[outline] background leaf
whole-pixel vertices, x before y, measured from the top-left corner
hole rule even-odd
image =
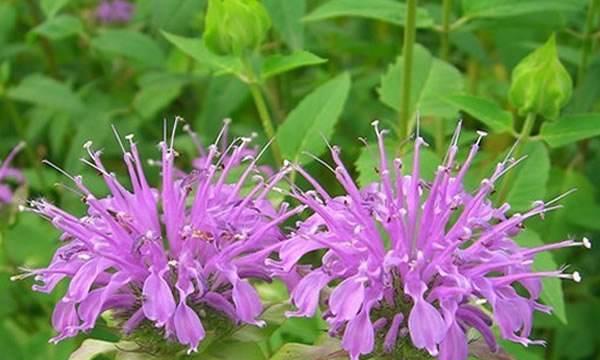
[[[493,101],[484,98],[468,95],[464,95],[452,95],[444,98],[448,103],[462,110],[481,122],[495,132],[509,132],[513,131],[513,118],[511,113],[502,109],[498,104]]]
[[[560,118],[555,122],[545,122],[542,127],[540,134],[543,140],[553,147],[560,147],[578,141],[600,135],[600,114],[594,113],[588,114],[572,114],[566,115]]]
[[[546,278],[542,280],[543,286],[541,297],[545,304],[553,307],[554,314],[565,324],[567,321],[565,307],[564,297],[561,280],[557,278]],[[533,267],[535,271],[552,271],[558,269],[558,267],[551,252],[542,252],[536,256]],[[517,238],[517,242],[524,247],[535,247],[545,245],[538,234],[532,230],[526,229]]]
[[[406,11],[405,4],[394,0],[370,0],[367,2],[360,0],[330,0],[313,11],[303,18],[304,21],[316,21],[329,19],[344,16],[363,17],[388,22],[395,25],[404,25],[406,21],[405,16]],[[417,12],[416,26],[422,28],[432,27],[433,20],[425,9],[419,8]]]
[[[285,121],[278,130],[276,135],[281,148],[282,154],[285,158],[291,161],[303,163],[309,162],[310,158],[300,155],[304,150],[319,156],[325,150],[326,144],[322,136],[328,139],[331,135],[334,127],[342,111],[350,89],[350,75],[342,74],[317,88],[300,102],[290,113]]]
[[[304,25],[301,20],[306,11],[306,0],[283,1],[279,0],[262,0],[269,13],[274,27],[288,47],[294,50],[301,50],[304,46]]]
[[[431,56],[428,50],[417,44],[414,49],[413,68],[411,87],[410,118],[414,118],[414,114],[418,110],[422,116],[438,116],[449,117],[454,116],[456,112],[455,108],[444,102],[443,97],[455,93],[459,93],[463,87],[463,81],[460,72],[451,65]],[[395,63],[389,67],[381,80],[379,91],[380,99],[387,105],[397,110],[400,108],[403,61],[400,56]]]
[[[165,55],[157,42],[150,37],[142,33],[128,30],[114,30],[105,30],[96,37],[91,40],[92,47],[100,51],[112,55],[119,55],[137,62],[141,64],[153,67],[160,67],[163,63],[165,59]]]
[[[9,89],[8,96],[13,99],[27,102],[59,110],[74,111],[79,111],[83,109],[83,104],[80,98],[66,85],[56,80],[40,74],[32,74],[27,77],[16,87]]]
[[[322,64],[328,60],[319,57],[307,51],[298,51],[300,52],[295,52],[289,55],[284,55],[278,54],[267,57],[264,61],[262,69],[262,78],[266,79],[273,76],[302,67],[313,65]]]
[[[528,157],[516,168],[512,170],[516,173],[513,178],[506,200],[511,206],[511,211],[523,211],[530,208],[533,201],[545,199],[546,191],[546,185],[549,177],[550,167],[550,160],[548,151],[544,145],[540,142],[530,142],[525,147],[524,153]]]

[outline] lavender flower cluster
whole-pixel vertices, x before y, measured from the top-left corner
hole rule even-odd
[[[130,21],[133,15],[134,7],[131,3],[125,0],[102,0],[95,10],[95,15],[99,22],[110,24],[113,23],[126,23]]]
[[[529,212],[509,215],[510,205],[494,206],[489,198],[500,178],[523,160],[507,156],[473,193],[465,189],[464,180],[481,144],[483,132],[472,146],[463,165],[457,170],[459,124],[449,149],[432,182],[424,181],[418,164],[425,141],[416,135],[412,170],[404,173],[401,159],[388,159],[384,145],[384,132],[374,123],[379,152],[379,181],[359,189],[340,157],[340,148],[330,147],[335,167],[328,167],[344,190],[344,195],[332,195],[300,165],[286,162],[281,170],[265,175],[257,163],[263,152],[249,147],[250,138],[237,138],[225,145],[227,124],[215,142],[203,151],[190,174],[176,169],[177,153],[173,147],[174,131],[159,144],[161,180],[157,187],[149,184],[133,135],[126,136],[127,147],[118,138],[131,185],[128,189],[103,164],[100,151],[93,151],[91,142],[84,145],[90,158],[82,160],[101,174],[110,195],[98,198],[86,186],[82,176],[69,176],[89,210],[84,217],[75,216],[44,200],[32,200],[25,209],[48,219],[61,233],[62,244],[47,268],[28,270],[23,276],[35,276],[34,290],[50,293],[62,279],[70,279],[68,290],[53,312],[52,323],[58,333],[53,342],[93,328],[98,317],[107,309],[123,319],[122,329],[127,335],[146,323],[155,327],[162,336],[195,352],[211,326],[206,312],[222,314],[234,326],[242,324],[261,325],[262,304],[251,281],[281,278],[288,284],[294,309],[287,316],[313,316],[321,306],[332,336],[341,336],[342,346],[354,360],[368,353],[400,353],[408,348],[439,359],[465,360],[468,356],[468,332],[473,329],[480,333],[493,352],[499,349],[491,326],[496,325],[504,339],[527,345],[544,343],[530,338],[534,311],[551,312],[551,308],[539,302],[543,278],[552,277],[581,281],[578,272],[566,273],[564,268],[553,271],[535,271],[531,266],[537,253],[578,245],[590,248],[590,242],[570,240],[527,249],[514,242],[525,220],[558,208],[557,200],[535,202]],[[304,191],[293,185],[288,193],[277,187],[293,171],[304,177],[312,189]],[[272,191],[283,192],[300,205],[294,207],[284,201],[277,208],[268,198]],[[299,264],[306,253],[318,250],[323,254],[319,267]],[[292,232],[281,231],[283,222],[308,210]],[[239,175],[233,182],[229,177],[235,171]]]

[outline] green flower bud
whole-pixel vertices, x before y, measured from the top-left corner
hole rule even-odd
[[[512,105],[516,108],[521,116],[532,112],[543,116],[549,119],[555,119],[558,115],[561,108],[566,105],[572,94],[572,79],[558,58],[554,33],[546,43],[523,59],[514,69],[512,73],[512,82],[509,93],[509,99]]]
[[[247,51],[252,51],[259,47],[264,40],[271,25],[271,20],[265,8],[260,0],[209,0],[205,24],[204,43],[212,51],[218,54],[225,55],[241,55]]]

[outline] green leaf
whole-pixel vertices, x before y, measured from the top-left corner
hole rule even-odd
[[[119,55],[137,62],[141,64],[153,67],[160,67],[164,63],[165,57],[163,52],[158,43],[149,36],[137,31],[125,30],[104,30],[96,37],[92,39],[91,44],[93,48],[111,55]]]
[[[58,15],[60,16],[53,17],[47,20],[30,31],[36,34],[46,37],[52,40],[58,40],[72,36],[77,34],[83,32],[83,25],[79,19],[70,15]]]
[[[232,56],[223,56],[217,55],[207,49],[201,38],[187,38],[168,33],[163,31],[162,32],[166,39],[186,54],[192,57],[199,63],[220,74],[226,74],[230,73],[242,78],[242,65],[240,59]]]
[[[563,323],[567,323],[565,308],[564,297],[561,280],[557,278],[546,278],[542,280],[543,286],[541,298],[546,304],[553,307],[554,313]],[[535,271],[552,271],[558,269],[558,267],[551,252],[542,252],[535,256],[533,267]],[[522,246],[530,248],[545,245],[538,234],[532,230],[526,229],[516,237],[516,241]]]
[[[45,14],[47,18],[51,18],[55,16],[60,10],[70,2],[70,0],[41,0],[40,2],[40,6],[44,14]]]
[[[145,119],[150,119],[154,117],[156,113],[167,106],[180,95],[182,88],[186,81],[183,78],[164,73],[151,73],[143,75],[139,83],[140,89],[135,96],[133,102],[134,109]]]
[[[279,0],[263,0],[264,5],[269,13],[274,27],[288,47],[294,50],[302,50],[304,43],[304,25],[301,20],[306,11],[306,0],[283,1]]]
[[[406,7],[404,3],[392,0],[371,0],[367,1],[361,0],[331,0],[322,5],[303,18],[304,21],[316,21],[345,16],[362,17],[391,23],[391,24],[403,26],[406,22],[405,13],[406,15]],[[428,28],[433,26],[433,20],[425,8],[417,8],[416,26],[419,28]]]
[[[551,11],[564,12],[577,12],[585,5],[585,1],[581,0],[571,0],[567,1],[563,0],[462,0],[464,16],[475,18],[475,17],[490,18],[510,17],[534,13]]]
[[[167,1],[161,0],[150,0],[151,16],[151,22],[154,27],[162,30],[177,33],[186,29],[192,23],[204,6],[204,1],[200,0],[171,0]]]
[[[310,359],[319,360],[337,360],[348,359],[346,352],[342,350],[339,340],[328,337],[325,337],[321,343],[313,345],[308,345],[292,343],[284,344],[269,360],[306,360]]]
[[[257,343],[253,342],[225,341],[219,341],[211,345],[207,351],[201,355],[201,359],[206,360],[228,360],[233,359],[256,360],[265,360],[263,353]]]
[[[126,342],[122,341],[117,343],[104,341],[93,339],[85,339],[79,348],[71,354],[68,360],[90,360],[94,359],[99,355],[106,355],[117,354],[116,359],[129,359],[134,360],[151,359],[156,357],[142,354],[134,351],[138,346],[131,342]]]
[[[291,111],[284,123],[280,126],[276,135],[284,158],[294,162],[307,163],[311,159],[300,155],[304,150],[317,155],[321,154],[326,148],[326,144],[322,136],[329,139],[332,135],[335,124],[340,116],[349,93],[351,81],[349,74],[344,73],[322,85],[305,97],[295,109]]]
[[[13,3],[7,2],[2,2],[0,5],[0,44],[4,44],[11,34],[15,28],[17,21],[17,12]]]
[[[565,115],[555,122],[545,122],[542,127],[540,135],[542,139],[548,143],[552,147],[560,147],[578,141],[600,135],[600,113],[591,113],[587,114],[573,114]]]
[[[514,177],[506,200],[511,206],[511,211],[523,211],[529,209],[534,201],[539,200],[543,200],[546,194],[546,188],[550,170],[550,160],[547,148],[540,142],[531,142],[525,146],[524,154],[528,156],[517,168],[513,169],[516,173]]]
[[[444,98],[445,101],[454,106],[462,110],[477,120],[489,127],[492,131],[500,133],[513,131],[513,117],[511,113],[502,109],[496,102],[485,98],[468,95],[451,95]]]
[[[200,114],[195,122],[195,129],[202,134],[206,134],[205,139],[213,139],[217,134],[222,126],[222,120],[231,117],[236,110],[245,102],[249,95],[248,86],[233,76],[223,76],[221,77],[213,77],[210,81],[203,97],[203,101]]]
[[[4,237],[6,254],[13,263],[34,268],[40,266],[45,265],[52,255],[52,252],[58,243],[58,234],[47,221],[33,214],[21,214],[17,223],[7,231]]]
[[[320,57],[307,51],[298,51],[289,55],[277,54],[267,57],[264,61],[261,76],[263,80],[273,76],[299,68],[314,65],[321,64],[327,61],[327,60]]]
[[[369,144],[362,149],[359,156],[355,162],[355,166],[359,175],[357,180],[359,185],[362,187],[366,186],[380,179],[379,171],[380,165],[380,161],[378,148],[376,144]],[[437,167],[440,163],[439,157],[430,149],[422,147],[420,154],[420,167],[421,177],[429,181],[434,178]],[[394,151],[399,147],[397,143],[393,141],[386,141],[384,145],[389,168],[393,167],[393,161],[397,156]],[[414,158],[414,152],[410,151],[401,156],[403,164],[403,174],[411,174]]]
[[[92,339],[85,339],[79,348],[70,355],[69,360],[92,360],[98,355],[115,353],[117,350],[116,343],[109,342]]]
[[[59,110],[74,111],[78,111],[83,109],[83,104],[79,96],[73,92],[67,85],[40,74],[32,74],[22,80],[20,84],[8,90],[8,96],[13,99],[27,102]]]
[[[422,116],[432,116],[451,117],[455,115],[455,108],[446,103],[442,98],[448,95],[461,92],[463,88],[463,79],[461,73],[450,64],[431,56],[428,50],[422,46],[417,44],[414,49],[411,89],[410,118],[414,118],[415,111],[419,111]],[[381,85],[378,89],[381,101],[396,110],[400,110],[403,76],[403,56],[397,59],[396,63],[392,64],[381,80]]]

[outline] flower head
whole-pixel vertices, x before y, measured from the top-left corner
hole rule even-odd
[[[193,142],[199,156],[192,161],[192,165],[195,169],[200,170],[204,169],[206,167],[207,163],[208,150],[203,145],[198,135],[192,131],[189,125],[185,125],[184,129],[189,135]],[[223,126],[221,130],[220,142],[217,144],[219,152],[224,152],[224,162],[229,161],[229,156],[225,150],[227,149],[229,141],[229,130],[231,119],[227,118],[223,120]],[[257,157],[259,150],[257,147],[246,147],[243,152],[239,154],[232,165],[235,167],[240,165],[245,159]],[[260,165],[259,169],[261,173],[269,176],[274,173],[273,169],[267,165]],[[251,138],[255,138],[257,134],[253,132]]]
[[[257,157],[245,158],[247,166],[236,182],[230,183],[226,180],[234,165],[238,163],[251,139],[238,137],[229,145],[224,154],[219,154],[216,144],[209,146],[205,167],[183,177],[176,175],[175,160],[177,154],[173,147],[175,128],[169,142],[166,137],[159,145],[162,156],[160,163],[161,173],[160,186],[154,187],[148,183],[133,135],[126,136],[128,149],[119,140],[131,185],[130,190],[121,184],[115,175],[105,168],[99,151],[93,151],[91,141],[84,145],[91,160],[82,160],[100,173],[110,194],[103,198],[96,197],[86,186],[81,176],[71,177],[88,209],[87,216],[77,217],[43,200],[30,201],[29,210],[47,219],[64,234],[61,238],[64,244],[57,251],[48,267],[29,271],[23,276],[34,275],[39,284],[34,285],[34,291],[51,292],[60,280],[71,278],[67,293],[55,307],[52,322],[59,334],[52,340],[57,341],[91,329],[102,312],[109,309],[123,321],[123,331],[128,333],[145,324],[160,328],[159,333],[188,347],[190,351],[195,351],[204,337],[212,315],[220,314],[229,319],[228,324],[263,324],[258,318],[262,310],[260,298],[247,279],[254,278],[269,279],[269,272],[264,262],[283,237],[277,225],[301,209],[291,209],[284,203],[276,210],[267,198],[269,191],[287,173],[285,169],[266,180],[256,173]],[[243,187],[252,177],[257,182],[246,195]]]
[[[466,333],[470,327],[480,332],[493,351],[498,347],[490,325],[496,321],[503,338],[526,345],[543,342],[529,339],[534,311],[550,312],[550,308],[538,302],[542,278],[551,277],[580,280],[579,273],[567,274],[562,270],[539,272],[532,269],[533,258],[540,252],[571,246],[589,246],[589,241],[578,242],[570,240],[534,248],[523,248],[514,241],[525,220],[557,208],[553,202],[535,202],[531,210],[523,214],[508,215],[509,204],[495,207],[489,198],[499,179],[522,159],[514,161],[509,153],[506,160],[498,164],[491,176],[483,180],[473,193],[463,187],[463,180],[479,148],[484,132],[475,142],[459,170],[455,172],[459,126],[444,161],[438,168],[434,180],[430,183],[421,178],[419,160],[424,141],[418,134],[414,146],[413,170],[406,174],[402,174],[402,161],[398,159],[388,162],[383,140],[384,134],[375,123],[379,152],[379,181],[359,190],[339,157],[339,148],[333,147],[330,152],[337,167],[331,169],[346,193],[341,196],[332,196],[298,165],[294,167],[315,189],[310,191],[293,189],[291,195],[315,212],[301,224],[279,250],[280,261],[272,262],[276,274],[292,272],[303,254],[316,250],[325,250],[321,265],[308,272],[292,291],[292,302],[298,308],[288,316],[311,316],[316,312],[322,292],[327,306],[324,314],[332,334],[343,334],[342,345],[354,360],[373,351],[403,354],[418,350],[440,359],[465,360],[468,354]],[[528,291],[526,295],[516,290],[517,283]],[[322,291],[329,284],[333,284],[331,292]]]
[[[107,23],[126,23],[130,21],[133,14],[134,8],[133,4],[125,0],[103,0],[96,9],[96,17],[100,22]]]
[[[10,203],[12,200],[13,194],[9,185],[4,182],[8,179],[10,179],[18,183],[22,183],[24,180],[22,173],[18,170],[9,166],[11,162],[20,150],[24,147],[24,143],[20,143],[12,150],[4,160],[0,162],[0,205]]]

